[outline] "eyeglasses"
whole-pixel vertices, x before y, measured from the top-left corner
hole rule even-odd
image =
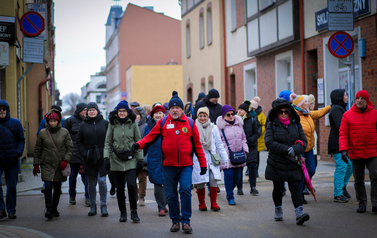
[[[233,116],[236,114],[232,113],[229,113],[224,116],[228,117]]]
[[[124,110],[118,110],[118,113],[126,113],[128,111]]]
[[[284,114],[289,115],[290,112],[287,110],[282,110],[278,112],[280,113],[278,114]]]
[[[5,107],[0,107],[0,111],[7,111],[7,108]]]

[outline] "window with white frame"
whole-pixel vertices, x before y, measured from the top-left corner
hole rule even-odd
[[[199,31],[200,43],[200,49],[204,48],[204,43],[205,45],[204,40],[204,17],[202,12],[199,16],[199,29],[200,33]]]
[[[291,62],[293,62],[292,51],[288,51],[281,54],[275,55],[275,64],[276,86],[276,94],[277,96],[280,92],[284,90],[288,90],[292,92],[294,91],[293,72],[293,67]]]
[[[212,43],[212,13],[211,8],[208,8],[206,12],[207,12],[207,45],[213,44]]]
[[[236,0],[231,0],[231,25],[232,23],[231,27],[231,31],[235,31],[237,27],[237,13],[236,4]]]
[[[187,24],[186,27],[186,51],[187,57],[188,59],[191,55],[191,46],[190,31],[190,24]]]
[[[262,10],[272,5],[275,1],[276,0],[259,0],[259,10]]]
[[[247,99],[252,100],[256,95],[257,97],[257,86],[256,67],[256,63],[252,63],[244,66],[244,98]]]

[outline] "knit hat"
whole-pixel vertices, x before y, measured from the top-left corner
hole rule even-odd
[[[215,89],[211,89],[210,91],[209,89],[208,96],[207,94],[208,99],[215,98],[219,98],[220,96],[219,92]]]
[[[76,106],[76,112],[79,113],[84,110],[87,106],[87,104],[85,103],[78,103]]]
[[[248,113],[249,111],[249,110],[251,103],[249,100],[245,100],[244,102],[239,105],[238,109],[242,109]]]
[[[132,103],[131,101],[130,106],[134,107],[138,107],[141,105],[136,101],[133,102]],[[127,102],[127,104],[128,104],[128,103]],[[127,109],[127,111],[128,111],[128,110]]]
[[[184,108],[184,106],[182,100],[178,97],[178,93],[177,91],[173,91],[172,93],[172,97],[169,102],[168,107],[169,105],[169,109],[174,106],[178,106],[182,108],[183,110]]]
[[[197,113],[197,117],[198,117],[200,113],[204,113],[207,114],[208,118],[209,116],[209,111],[208,107],[202,107],[198,109]]]
[[[195,102],[197,103],[202,99],[205,97],[205,93],[204,92],[200,92],[198,95],[198,97],[196,101]]]
[[[255,101],[259,104],[261,99],[260,98],[259,96],[256,96],[252,99]]]
[[[259,105],[257,101],[253,100],[251,100],[251,106],[253,109],[257,109]]]
[[[308,100],[306,98],[304,95],[301,95],[297,97],[293,102],[293,104],[297,107],[299,107]]]
[[[89,102],[87,106],[87,110],[91,109],[92,108],[96,109],[99,114],[100,112],[100,111],[98,107],[97,103],[93,102]]]
[[[61,112],[62,110],[63,109],[59,106],[57,105],[53,105],[52,104],[51,109],[56,109]]]
[[[119,102],[115,109],[117,111],[120,109],[126,109],[126,110],[128,114],[130,110],[128,104],[128,102],[126,100],[122,100],[124,101]]]
[[[367,102],[368,105],[372,106],[374,105],[370,102],[369,95],[368,91],[364,90],[361,90],[357,92],[355,99],[359,97],[360,97],[364,98]]]
[[[157,105],[161,105],[161,106],[163,105],[159,102],[157,102],[153,104],[152,107],[153,108]]]
[[[163,112],[165,114],[166,111],[164,107],[160,105],[155,105],[157,106],[154,106],[150,113],[150,115],[153,119],[153,115],[158,112]]]
[[[225,105],[227,104],[223,105],[221,110],[222,116],[223,117],[225,117],[225,114],[230,111],[236,112],[235,111],[230,105]]]
[[[56,119],[54,120],[60,121],[61,120],[58,114],[59,113],[53,112],[49,114],[47,118],[47,122],[48,121],[52,119]]]
[[[279,93],[279,97],[286,99],[288,102],[292,102],[296,97],[297,95],[288,90],[284,90]]]

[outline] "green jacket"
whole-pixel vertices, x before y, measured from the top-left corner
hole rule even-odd
[[[140,132],[137,123],[129,119],[123,124],[119,123],[118,119],[114,119],[110,124],[107,131],[104,150],[104,159],[110,159],[110,171],[127,171],[132,169],[136,169],[137,160],[143,161],[143,150],[138,150],[134,155],[133,159],[126,161],[122,161],[116,156],[112,150],[112,146],[116,151],[123,150],[131,150],[132,145],[141,139]]]

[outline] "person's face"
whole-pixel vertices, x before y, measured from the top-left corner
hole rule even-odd
[[[124,119],[126,117],[127,117],[128,114],[126,109],[120,108],[122,109],[120,109],[117,111],[118,115],[119,118]]]
[[[343,99],[344,103],[348,103],[348,96],[346,92],[344,92],[344,94]]]
[[[235,112],[233,111],[229,111],[224,115],[224,119],[228,121],[234,121],[235,119]]]
[[[97,116],[98,112],[96,109],[92,108],[90,108],[87,112],[89,117],[93,118]]]
[[[58,124],[58,120],[54,119],[50,119],[48,122],[51,128],[52,127],[56,127]]]
[[[218,99],[220,98],[213,98],[209,99],[210,102],[214,104],[217,104],[218,103]]]
[[[198,119],[201,124],[203,124],[207,122],[209,118],[207,114],[205,113],[201,113],[198,115]]]
[[[278,115],[280,118],[285,119],[289,117],[290,113],[290,112],[287,108],[283,108],[279,110]]]
[[[356,100],[356,105],[357,107],[362,109],[366,108],[367,104],[366,98],[365,100],[363,97],[357,97]]]
[[[173,119],[175,119],[175,120],[180,118],[181,117],[183,113],[183,109],[178,106],[174,106],[172,107],[171,107],[169,112]]]
[[[135,110],[133,109],[137,107],[135,106],[131,106],[131,110]]]
[[[165,114],[161,111],[157,112],[156,111],[153,115],[154,120],[157,121],[162,118],[163,118]]]
[[[239,108],[237,112],[237,116],[238,115],[242,117],[245,115],[246,111],[240,108]]]
[[[314,110],[315,103],[314,105],[314,103],[310,103],[312,104],[309,104],[309,110]]]
[[[5,118],[6,117],[7,109],[5,106],[0,106],[0,118]]]
[[[85,114],[87,113],[87,109],[86,108],[80,112],[79,115],[82,119],[85,118]]]
[[[306,100],[301,106],[301,109],[307,110],[309,108],[309,104]]]

